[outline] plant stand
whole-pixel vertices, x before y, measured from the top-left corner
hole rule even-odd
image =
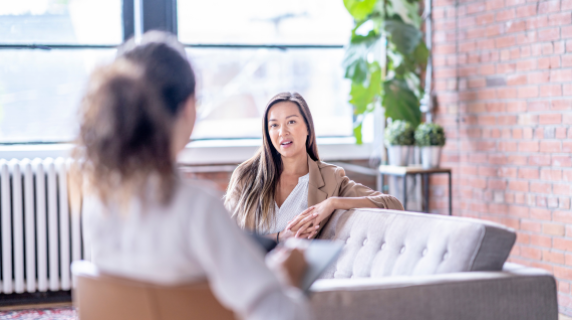
[[[444,168],[424,169],[419,166],[398,166],[380,165],[378,171],[378,190],[381,191],[384,183],[384,175],[403,177],[403,189],[404,209],[407,210],[407,181],[406,177],[409,175],[421,175],[422,177],[424,189],[424,200],[423,202],[424,212],[429,213],[429,176],[433,174],[448,174],[448,179],[449,191],[448,193],[449,215],[452,215],[452,176],[450,168]]]

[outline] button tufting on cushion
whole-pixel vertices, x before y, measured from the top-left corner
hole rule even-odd
[[[337,211],[337,219],[331,220],[321,238],[345,242],[344,251],[336,264],[339,268],[331,268],[324,273],[323,278],[350,278],[353,270],[357,278],[368,277],[378,278],[390,276],[398,276],[436,274],[477,270],[500,270],[515,238],[514,232],[491,223],[461,218],[454,218],[377,209],[357,209],[346,211]],[[504,249],[499,251],[497,241]],[[491,256],[491,252],[500,252]]]

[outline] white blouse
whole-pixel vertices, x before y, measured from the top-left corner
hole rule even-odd
[[[238,228],[222,205],[220,195],[197,182],[180,181],[169,205],[164,206],[152,201],[153,197],[151,193],[141,199],[135,199],[126,207],[117,204],[105,206],[95,197],[86,197],[84,204],[84,233],[91,250],[92,260],[103,272],[161,284],[177,284],[207,278],[215,295],[223,305],[232,310],[243,319],[309,319],[307,302],[299,290],[284,287],[273,272],[266,267],[263,250]],[[127,213],[119,209],[127,207]]]
[[[280,208],[275,202],[275,219],[272,227],[268,230],[263,230],[261,234],[270,234],[279,232],[284,230],[290,221],[296,216],[308,208],[308,195],[309,173],[299,178],[298,183],[286,199]]]

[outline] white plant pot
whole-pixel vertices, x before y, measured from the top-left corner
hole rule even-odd
[[[410,154],[411,148],[410,146],[394,145],[390,145],[388,148],[388,159],[389,165],[398,166],[404,166],[408,165]]]
[[[442,148],[442,146],[426,146],[420,148],[421,150],[421,158],[422,166],[424,169],[428,169],[437,168],[440,166],[440,159]]]

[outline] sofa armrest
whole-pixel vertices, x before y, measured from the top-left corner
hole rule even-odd
[[[558,320],[558,311],[555,280],[551,274],[539,269],[514,266],[510,266],[501,272],[472,272],[443,274],[426,276],[394,277],[375,279],[368,278],[340,279],[328,279],[318,280],[312,287],[311,303],[316,319],[340,320],[344,319],[383,320],[405,319],[412,320]]]

